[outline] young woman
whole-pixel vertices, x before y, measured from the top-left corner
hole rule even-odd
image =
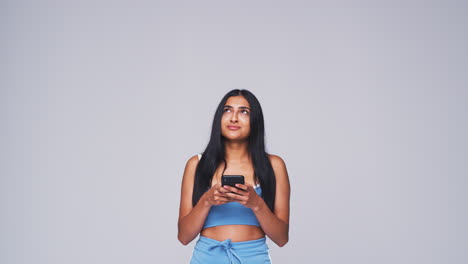
[[[264,123],[262,109],[256,97],[250,91],[235,89],[225,95],[218,106],[214,117],[210,141],[204,152],[190,158],[187,162],[183,176],[178,224],[178,239],[185,246],[200,234],[191,259],[191,264],[230,263],[271,263],[268,248],[265,242],[267,236],[281,248],[288,242],[289,224],[289,210],[290,188],[285,162],[278,156],[266,153],[264,142]],[[245,184],[237,184],[233,187],[221,184],[221,175],[244,175]]]

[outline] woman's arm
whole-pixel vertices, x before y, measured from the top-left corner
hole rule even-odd
[[[222,205],[233,200],[225,195],[227,191],[218,184],[211,187],[208,191],[203,194],[195,206],[194,208],[192,205],[192,198],[195,175],[195,173],[198,163],[198,157],[196,155],[187,161],[182,182],[178,226],[178,239],[182,244],[186,245],[189,243],[199,234],[203,227],[204,223],[212,205]]]
[[[286,167],[282,159],[278,156],[270,155],[270,159],[274,172],[276,180],[276,193],[274,209],[274,214],[270,209],[262,198],[257,194],[252,186],[240,184],[235,185],[243,190],[228,186],[224,187],[233,193],[228,193],[227,196],[232,198],[247,207],[251,208],[255,214],[259,222],[261,227],[267,236],[280,247],[284,246],[288,241],[289,235],[289,211],[290,189],[289,181]]]
[[[276,193],[274,209],[274,214],[266,204],[262,198],[261,201],[257,207],[252,208],[262,228],[268,237],[280,247],[284,246],[289,241],[289,222],[290,200],[290,186],[289,179],[285,163],[279,156],[273,155],[269,155],[270,159],[276,178]]]
[[[187,245],[189,243],[199,234],[203,227],[204,222],[209,212],[210,208],[211,207],[204,202],[204,197],[203,195],[194,208],[192,205],[192,198],[195,173],[198,162],[198,157],[195,155],[187,161],[183,177],[181,189],[181,196],[179,212],[178,227],[178,239],[183,245]]]

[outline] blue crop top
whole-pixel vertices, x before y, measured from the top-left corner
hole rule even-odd
[[[260,225],[254,213],[250,208],[246,207],[238,202],[231,202],[220,205],[215,205],[211,206],[209,213],[205,221],[203,228],[225,225],[249,225],[260,226]],[[255,186],[255,190],[260,197],[262,194],[262,188],[259,185]],[[199,159],[201,156],[199,153]]]

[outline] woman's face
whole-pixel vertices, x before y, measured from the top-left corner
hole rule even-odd
[[[247,139],[250,133],[250,106],[247,100],[242,96],[232,96],[228,98],[225,104],[221,121],[221,130],[222,134],[226,139],[231,140],[238,141],[242,141]]]

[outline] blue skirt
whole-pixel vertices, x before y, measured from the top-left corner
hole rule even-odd
[[[218,241],[204,236],[200,236],[194,248],[193,254],[191,259],[190,264],[271,264],[271,262],[265,237],[260,239],[238,242],[231,242],[231,238],[224,241]]]

